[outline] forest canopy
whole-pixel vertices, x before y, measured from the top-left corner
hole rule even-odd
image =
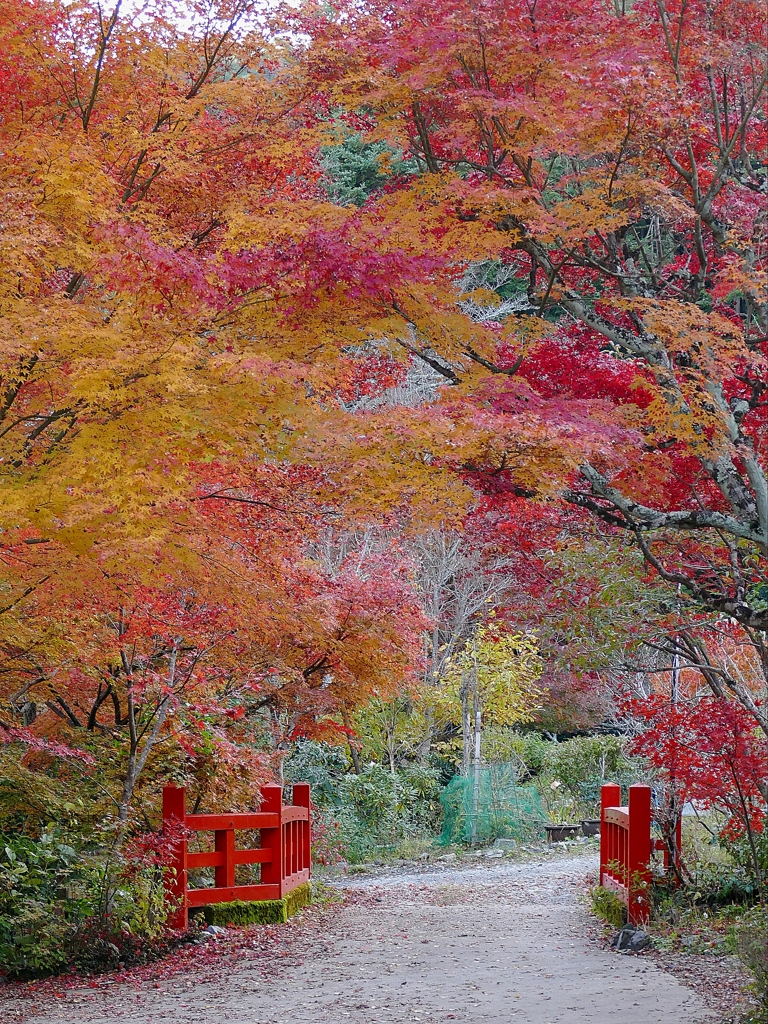
[[[693,730],[751,729],[750,772],[768,738],[768,282],[766,278],[766,20],[758,0],[586,0],[454,0],[265,6],[245,0],[101,7],[90,0],[3,0],[0,4],[0,216],[2,351],[0,390],[0,829],[38,837],[52,824],[90,837],[107,822],[118,845],[157,827],[161,784],[184,783],[199,806],[250,807],[259,783],[278,778],[301,744],[316,742],[342,752],[358,775],[366,765],[468,767],[468,704],[488,701],[488,726],[549,732],[659,729],[682,677]],[[768,778],[756,773],[748,826],[764,818]],[[469,687],[478,643],[485,660]]]

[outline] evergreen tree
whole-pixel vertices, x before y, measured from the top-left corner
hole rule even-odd
[[[392,178],[416,173],[418,169],[415,160],[405,158],[402,151],[394,148],[384,141],[365,142],[359,132],[345,136],[340,143],[322,147],[320,161],[326,175],[325,186],[331,199],[342,206],[356,205],[361,207],[371,194],[379,190]]]

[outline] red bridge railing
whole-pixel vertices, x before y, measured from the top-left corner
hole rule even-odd
[[[293,805],[283,805],[283,788],[276,784],[261,787],[262,806],[258,812],[219,814],[202,813],[186,814],[186,788],[171,786],[163,787],[163,827],[166,832],[180,831],[185,837],[188,830],[214,832],[214,850],[209,852],[189,852],[187,837],[174,840],[169,871],[166,876],[166,891],[176,908],[169,919],[171,927],[186,928],[189,908],[237,900],[251,901],[279,899],[311,877],[310,833],[311,829],[310,786],[304,783],[293,784]],[[201,867],[214,867],[214,888],[188,889],[188,870]],[[247,885],[235,885],[236,864],[261,864],[261,883]],[[257,848],[237,849],[234,834],[239,830],[259,830],[261,846]]]
[[[620,806],[621,790],[615,783],[601,786],[600,885],[612,891],[626,904],[628,920],[632,924],[639,925],[648,920],[650,911],[649,890],[651,878],[651,853],[654,846],[651,837],[651,788],[642,784],[630,786],[628,806]]]

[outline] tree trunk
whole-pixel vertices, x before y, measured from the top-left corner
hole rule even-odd
[[[475,674],[475,683],[473,691],[473,719],[474,761],[476,765],[480,763],[481,759],[482,716],[481,708],[478,691],[477,679]]]
[[[424,763],[429,756],[431,749],[431,742],[434,726],[434,721],[431,707],[427,707],[425,715],[425,724],[426,734],[417,746],[417,759],[419,763]]]
[[[470,687],[466,669],[462,669],[462,680],[460,692],[462,707],[462,735],[463,745],[462,774],[468,778],[472,749],[472,722],[470,702]]]
[[[472,806],[472,822],[471,841],[473,846],[477,841],[478,833],[479,798],[481,762],[481,743],[482,725],[477,672],[476,667],[471,676],[473,680],[472,697],[473,783]]]
[[[361,764],[358,750],[353,743],[351,735],[353,731],[348,712],[345,707],[342,711],[342,720],[347,733],[348,745],[353,766],[354,773],[359,775],[361,771]]]
[[[122,824],[127,823],[130,803],[139,777],[154,746],[157,741],[169,709],[173,692],[180,640],[176,640],[171,652],[168,673],[168,693],[160,700],[155,713],[155,719],[151,730],[146,736],[142,747],[136,719],[132,679],[128,679],[128,720],[130,743],[128,763],[121,798],[119,804],[118,817]]]

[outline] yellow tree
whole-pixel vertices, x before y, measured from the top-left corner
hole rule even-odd
[[[440,715],[444,720],[461,727],[463,746],[463,770],[466,775],[471,764],[480,765],[482,730],[486,724],[509,726],[531,722],[540,706],[541,691],[536,684],[542,673],[543,667],[536,638],[533,634],[511,632],[500,624],[492,622],[478,628],[459,656],[452,660],[445,673],[441,684],[432,691]]]

